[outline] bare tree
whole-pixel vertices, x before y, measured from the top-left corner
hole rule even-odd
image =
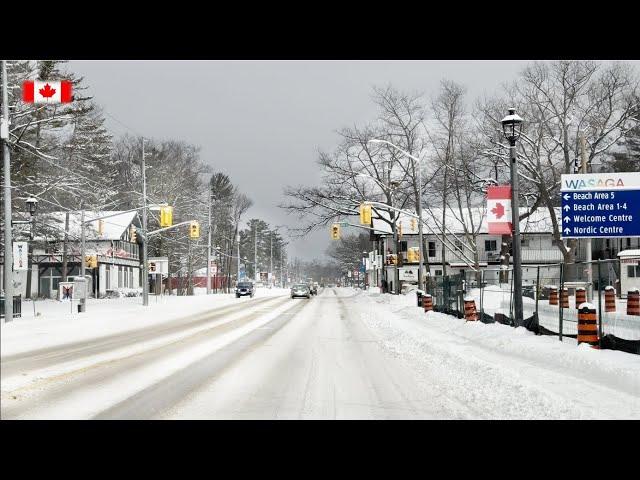
[[[632,115],[637,107],[638,78],[628,63],[616,63],[602,65],[592,61],[556,61],[548,63],[536,62],[525,68],[517,80],[506,87],[504,97],[485,100],[478,105],[485,142],[484,156],[498,159],[506,168],[508,164],[508,145],[502,140],[500,123],[507,106],[515,106],[525,121],[523,133],[518,143],[519,174],[522,180],[524,204],[528,206],[525,212],[520,212],[520,219],[525,218],[538,208],[542,207],[548,210],[551,219],[554,242],[562,253],[565,262],[573,262],[577,246],[575,239],[563,240],[556,208],[560,203],[559,191],[561,173],[573,173],[574,160],[580,156],[580,136],[585,136],[589,163],[604,154],[639,121]]]

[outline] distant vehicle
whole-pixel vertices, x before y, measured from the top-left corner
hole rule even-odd
[[[311,296],[311,292],[308,285],[306,284],[294,284],[291,289],[291,297],[292,299],[298,297],[305,297],[309,300]]]
[[[317,295],[319,286],[318,282],[314,282],[312,285],[313,288],[312,289],[314,295]]]
[[[329,288],[333,288],[337,286],[334,284],[328,284],[327,287]]]
[[[253,297],[254,295],[254,285],[250,282],[239,282],[237,285],[235,290],[236,298],[238,298],[242,296],[248,296]]]

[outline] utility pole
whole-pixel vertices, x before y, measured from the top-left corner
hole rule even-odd
[[[586,254],[587,270],[586,268],[588,287],[587,285],[588,292],[587,301],[591,301],[593,298],[593,284],[592,255],[592,242],[591,238],[586,238]],[[581,169],[583,174],[588,173],[588,161],[586,149],[586,140],[583,132],[580,135],[581,161]]]
[[[393,210],[392,213],[394,220],[393,224],[394,224],[393,238],[394,240],[393,252],[395,256],[394,269],[394,279],[393,284],[394,290],[394,294],[398,295],[400,294],[399,275],[398,264],[399,260],[398,245],[399,240],[398,235],[398,226],[397,222],[399,219],[400,215]],[[393,209],[393,203],[394,189],[391,182],[392,163],[390,160],[389,165],[388,176],[389,186],[390,192],[391,206]]]
[[[85,215],[84,206],[82,202],[81,205],[81,258],[80,277],[86,282],[85,272],[86,268],[86,260],[85,256],[86,254],[85,239]],[[86,304],[84,304],[84,299],[81,299],[79,303],[79,312],[86,312]],[[89,289],[88,286],[85,282],[85,288]]]
[[[211,190],[209,186],[208,203],[208,233],[207,256],[207,265],[206,269],[207,275],[206,274],[207,280],[206,291],[207,295],[211,294],[211,210],[212,206],[211,197]]]
[[[271,278],[269,280],[270,288],[273,282],[273,231],[271,231],[270,240],[270,269],[269,274]]]
[[[418,163],[418,205],[417,212],[418,216],[419,240],[420,245],[419,250],[419,262],[418,279],[419,289],[420,289],[426,292],[426,285],[423,270],[423,266],[425,263],[426,258],[425,253],[423,233],[422,199],[422,184],[421,165]]]
[[[147,249],[148,245],[147,230],[147,209],[146,186],[146,170],[145,161],[144,138],[142,136],[142,170],[143,192],[143,207],[142,211],[143,233],[143,263],[142,267],[143,287],[143,305],[148,307],[148,268]]]
[[[6,60],[2,60],[2,117],[0,128],[3,146],[4,196],[4,266],[4,292],[5,300],[4,305],[5,323],[13,320],[13,296],[14,292],[13,285],[12,228],[10,162],[9,135],[9,122],[8,95],[7,77]]]
[[[259,277],[258,278],[257,255],[257,226],[254,221],[254,273],[254,277],[256,282],[258,281]]]
[[[240,237],[239,230],[236,235],[237,247],[237,273],[236,286],[240,280],[240,275],[239,277],[240,271]]]

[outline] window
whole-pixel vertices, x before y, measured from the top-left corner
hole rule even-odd
[[[407,241],[400,241],[399,244],[399,251],[402,252],[406,252],[407,250]]]
[[[626,241],[626,245],[627,247],[631,247],[631,238],[627,238]]]
[[[640,278],[640,266],[638,265],[630,265],[626,268],[628,268],[628,278]]]
[[[521,237],[521,246],[524,247],[529,247],[530,245],[530,239],[523,237]]]
[[[435,270],[435,275],[437,276],[441,276],[442,274],[442,270]]]
[[[485,251],[490,252],[495,252],[497,249],[497,241],[495,240],[485,240]]]
[[[428,244],[428,256],[431,257],[435,257],[436,255],[436,242],[434,241],[429,241]]]
[[[461,241],[456,239],[454,243],[455,247],[455,249],[461,252],[462,252],[462,243]]]

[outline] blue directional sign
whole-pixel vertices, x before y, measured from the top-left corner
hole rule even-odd
[[[640,173],[613,173],[611,174],[584,174],[562,175],[561,195],[562,199],[562,238],[630,237],[640,236]]]

